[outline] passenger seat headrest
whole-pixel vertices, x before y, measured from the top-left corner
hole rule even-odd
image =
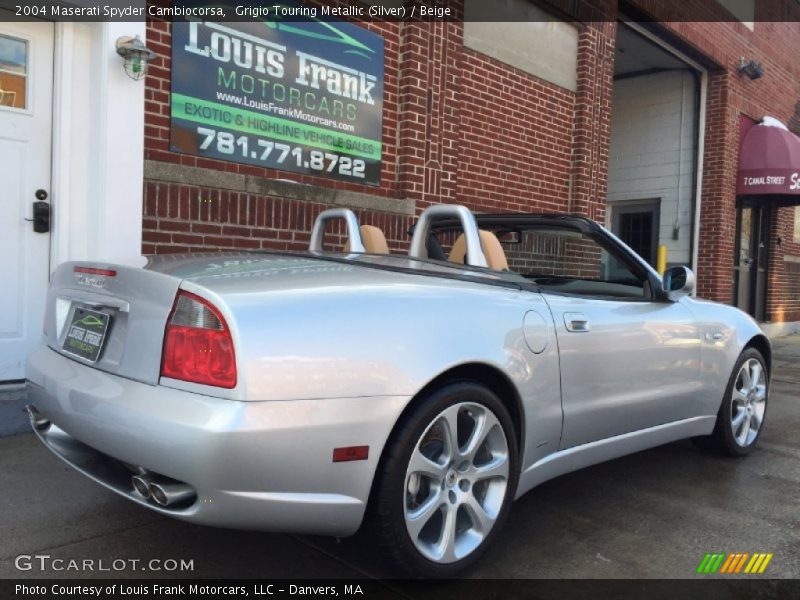
[[[367,253],[378,254],[389,254],[389,249],[387,241],[382,230],[375,226],[369,225],[362,225],[360,228],[361,236]]]
[[[509,267],[506,256],[501,244],[496,236],[491,232],[484,230],[480,230],[479,234],[482,248],[489,268],[495,270],[509,270]],[[466,248],[465,236],[462,233],[456,240],[453,246],[448,261],[465,264]]]
[[[366,253],[375,254],[390,254],[388,244],[382,230],[375,226],[369,225],[360,225],[360,232]],[[343,249],[344,254],[350,252],[350,242],[348,239]]]

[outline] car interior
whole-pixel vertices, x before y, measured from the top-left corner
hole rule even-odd
[[[512,227],[504,225],[483,223],[479,231],[481,245],[489,269],[518,275],[549,291],[579,295],[636,299],[651,299],[652,291],[647,276],[598,236],[565,225],[555,226],[548,224],[522,222]],[[432,229],[427,241],[429,260],[466,265],[466,238],[458,225],[449,225]],[[367,254],[391,254],[383,230],[372,225],[361,225],[359,230]],[[350,244],[348,240],[343,250],[349,252]]]

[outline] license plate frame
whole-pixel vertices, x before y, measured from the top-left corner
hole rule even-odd
[[[71,309],[68,323],[61,346],[62,351],[91,364],[96,363],[102,352],[111,318],[109,313],[76,304]]]

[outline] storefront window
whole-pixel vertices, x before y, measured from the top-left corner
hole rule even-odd
[[[27,43],[23,40],[3,35],[0,35],[0,106],[22,109],[26,109],[27,67]]]

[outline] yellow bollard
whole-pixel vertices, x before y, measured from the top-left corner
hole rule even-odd
[[[663,277],[664,273],[666,269],[667,259],[667,246],[662,244],[658,246],[657,259],[657,270],[659,274]]]

